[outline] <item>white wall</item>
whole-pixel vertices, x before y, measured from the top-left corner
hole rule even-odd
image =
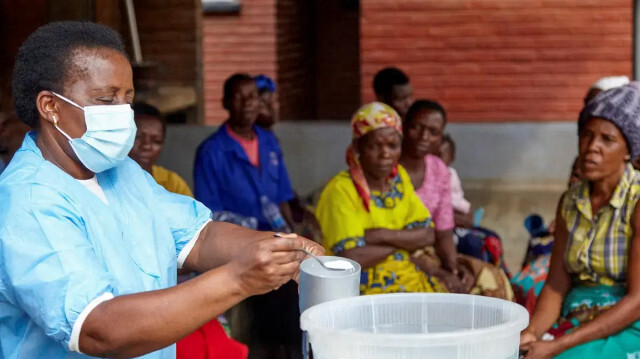
[[[452,124],[446,128],[457,144],[457,159],[453,165],[458,171],[461,178],[480,183],[488,181],[524,186],[549,185],[564,187],[569,176],[570,168],[577,153],[577,123],[562,123],[478,124]]]
[[[575,123],[520,123],[516,124],[488,123],[482,124],[449,124],[447,130],[457,143],[457,158],[454,165],[467,186],[475,184],[490,185],[553,186],[557,188],[566,182],[571,164],[577,152],[577,132]],[[281,144],[294,188],[301,194],[306,194],[318,188],[339,171],[345,169],[345,150],[351,138],[349,123],[345,121],[298,121],[278,124],[275,131]],[[216,129],[211,127],[177,125],[169,127],[164,151],[159,160],[159,164],[180,173],[191,186],[193,162],[197,146]]]

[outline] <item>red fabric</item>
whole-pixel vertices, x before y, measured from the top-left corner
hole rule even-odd
[[[246,139],[238,135],[231,130],[227,124],[226,128],[228,135],[238,142],[243,149],[252,165],[258,167],[259,165],[259,155],[258,138],[255,132],[252,140]]]
[[[575,328],[577,326],[571,321],[565,321],[556,328],[552,328],[547,332],[555,338],[560,338],[560,337],[565,335],[570,330]]]
[[[204,325],[200,328],[177,343],[177,359],[246,359],[248,355],[248,348],[244,345],[228,337],[223,328],[217,320],[212,320]]]
[[[349,146],[346,153],[346,159],[353,182],[357,192],[360,197],[367,212],[371,209],[369,208],[370,190],[363,172],[361,167],[357,158],[357,154],[353,148],[353,146]]]

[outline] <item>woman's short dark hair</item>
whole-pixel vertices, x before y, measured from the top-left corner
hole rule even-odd
[[[430,110],[440,112],[446,125],[447,121],[447,115],[445,110],[443,106],[436,101],[430,100],[416,100],[411,106],[407,112],[406,118],[403,125],[407,126],[413,121],[418,112],[426,110]]]
[[[390,96],[394,86],[401,85],[405,85],[409,83],[409,77],[403,72],[399,69],[394,67],[388,67],[379,71],[375,76],[373,81],[373,85],[374,91],[376,95],[386,97]]]
[[[127,57],[123,42],[120,36],[115,30],[103,25],[87,22],[65,21],[47,24],[39,28],[29,36],[20,48],[16,56],[15,65],[13,73],[13,94],[16,114],[23,122],[32,127],[39,127],[39,116],[36,104],[37,94],[44,90],[49,90],[64,93],[63,89],[73,68],[73,61],[72,52],[79,48],[95,49],[100,48],[108,48],[119,52]]]

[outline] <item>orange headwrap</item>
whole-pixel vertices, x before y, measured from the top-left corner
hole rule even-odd
[[[402,135],[402,127],[401,118],[393,108],[383,103],[378,102],[374,102],[363,106],[353,115],[351,123],[352,129],[352,138],[355,140],[377,129],[390,127],[395,129]],[[370,190],[365,177],[355,149],[352,144],[347,148],[346,159],[352,179],[357,191],[363,202],[365,209],[369,211]],[[397,174],[397,167],[391,172],[391,179]]]

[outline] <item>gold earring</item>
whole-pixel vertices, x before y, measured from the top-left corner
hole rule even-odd
[[[51,116],[53,117],[53,122],[56,127],[58,125],[58,121],[56,116],[55,115]]]

